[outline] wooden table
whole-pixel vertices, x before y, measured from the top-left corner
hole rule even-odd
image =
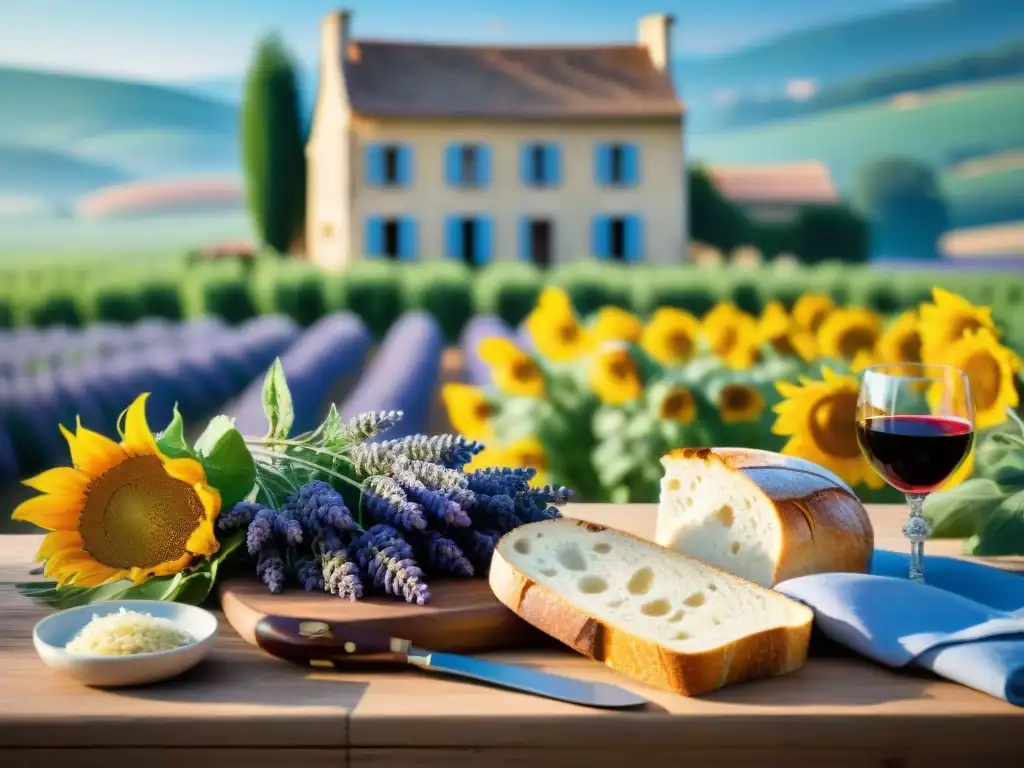
[[[618,684],[640,691],[654,702],[653,711],[618,713],[603,712],[417,673],[371,674],[313,673],[279,662],[244,644],[226,624],[211,659],[180,679],[144,689],[109,691],[87,689],[57,676],[39,662],[31,646],[31,627],[47,611],[16,593],[12,582],[23,581],[39,541],[37,536],[0,536],[0,766],[104,767],[136,764],[150,768],[181,767],[214,761],[218,768],[313,765],[368,768],[547,767],[616,768],[641,761],[643,766],[878,766],[963,766],[973,768],[1024,765],[1024,711],[970,689],[923,676],[897,674],[857,658],[812,658],[804,669],[790,676],[735,686],[695,700],[648,689],[568,651],[494,654],[493,658]],[[568,514],[646,534],[653,530],[654,506],[574,505]],[[903,508],[879,507],[871,510],[879,546],[902,549]],[[956,542],[934,542],[930,552],[956,554]],[[1003,561],[1003,565],[1024,570],[1024,560]]]

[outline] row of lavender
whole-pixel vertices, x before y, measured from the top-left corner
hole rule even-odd
[[[99,335],[84,331],[86,345],[75,345],[70,333],[60,355],[56,343],[50,347],[52,354],[47,365],[33,369],[17,369],[0,381],[0,477],[9,481],[68,461],[68,447],[55,426],[59,423],[72,428],[79,417],[84,426],[114,437],[118,416],[140,392],[151,392],[146,413],[153,425],[167,424],[176,402],[185,419],[196,419],[208,414],[237,393],[271,364],[299,335],[299,328],[287,318],[266,316],[232,327],[208,320],[165,329],[151,323],[139,328],[105,330],[103,351],[91,344]]]
[[[218,410],[232,416],[243,433],[257,435],[267,430],[261,399],[262,377],[274,357],[280,357],[295,403],[294,431],[312,430],[333,401],[344,418],[374,410],[401,410],[406,416],[389,437],[425,431],[436,387],[444,341],[440,327],[430,315],[410,312],[393,325],[367,365],[372,338],[361,320],[350,312],[325,317],[303,333],[285,317],[259,317],[232,329],[210,320],[158,330],[157,323],[128,328],[87,329],[88,344],[50,342],[46,364],[34,370],[16,369],[0,380],[0,481],[13,479],[65,461],[67,450],[54,424],[72,425],[79,414],[85,425],[111,435],[115,430],[117,415],[139,391],[151,391],[147,412],[153,425],[166,424],[176,401],[186,421],[193,422]],[[339,398],[339,387],[358,376],[358,381],[347,395]]]

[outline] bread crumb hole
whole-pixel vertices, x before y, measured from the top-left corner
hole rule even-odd
[[[717,587],[715,584],[711,583],[707,585],[707,589],[712,592],[717,591]]]
[[[689,606],[694,607],[698,607],[704,604],[706,600],[705,595],[700,592],[696,592],[685,599],[684,603]]]
[[[677,491],[681,486],[681,482],[677,479],[673,478],[667,481],[667,489],[670,491]]]
[[[718,626],[722,624],[721,620],[716,617],[717,618],[712,618],[711,622],[713,626]]]
[[[671,603],[666,599],[657,599],[643,604],[640,610],[645,615],[654,617],[666,615],[671,609]]]
[[[683,500],[682,504],[685,508],[686,507],[692,506],[693,502],[693,498],[690,496],[686,496]]]
[[[679,609],[665,620],[668,622],[673,623],[681,621],[684,615],[684,610]]]
[[[740,542],[734,541],[731,545],[730,549],[733,555],[738,554],[741,548]]]
[[[600,542],[595,544],[593,548],[594,552],[601,554],[606,554],[612,551],[612,547],[609,543],[605,542]]]
[[[654,580],[654,571],[649,567],[643,567],[634,572],[627,584],[627,589],[631,594],[638,595],[642,595],[648,593],[653,586]]]
[[[610,609],[614,609],[620,607],[626,601],[623,599],[618,599],[610,602],[606,605]]]
[[[748,511],[752,509],[753,505],[753,501],[751,499],[747,498],[744,503],[744,509]]]
[[[727,528],[731,528],[735,520],[734,510],[730,505],[726,504],[721,507],[715,514],[716,518],[723,527]]]
[[[543,532],[539,532],[536,534],[536,538],[538,539],[543,538],[544,534]]]
[[[577,586],[580,592],[587,594],[598,594],[607,590],[609,586],[607,581],[599,576],[589,575],[578,579]]]
[[[552,568],[541,568],[540,573],[548,577],[553,577],[557,575],[557,571]]]
[[[691,635],[686,632],[678,632],[673,636],[673,640],[685,640],[690,639]]]
[[[568,570],[580,572],[587,569],[586,559],[579,545],[574,542],[562,546],[558,551],[555,556],[558,563]]]
[[[529,540],[524,538],[518,538],[513,545],[513,549],[520,554],[527,555],[531,552],[531,545]]]
[[[689,485],[689,490],[692,491],[696,490],[700,483],[700,477],[693,477]]]

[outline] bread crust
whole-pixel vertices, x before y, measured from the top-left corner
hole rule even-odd
[[[700,695],[734,683],[790,673],[802,667],[807,657],[813,617],[810,610],[794,601],[794,607],[805,612],[805,618],[798,624],[758,632],[712,649],[695,653],[678,652],[599,620],[561,596],[558,591],[530,579],[507,560],[503,554],[515,530],[502,538],[496,546],[489,573],[489,584],[497,599],[530,624],[580,653],[634,679],[660,689],[686,696]],[[648,547],[664,549],[675,557],[687,557],[623,531],[580,521],[562,519],[529,524],[516,530],[533,529],[537,526],[578,525],[593,531],[609,531]],[[752,589],[764,590],[760,585],[748,582]],[[775,597],[788,598],[773,592]]]
[[[743,474],[771,500],[779,520],[782,534],[782,547],[772,585],[785,580],[815,573],[840,572],[867,573],[870,569],[874,548],[873,528],[866,509],[851,488],[836,475],[812,462],[764,450],[740,448],[686,448],[668,454],[668,459],[702,460],[708,463],[718,461]]]

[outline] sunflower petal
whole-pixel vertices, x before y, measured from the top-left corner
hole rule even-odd
[[[497,337],[483,339],[478,346],[478,353],[485,363],[493,367],[508,365],[524,353],[509,339]]]
[[[147,423],[145,405],[150,393],[141,393],[133,402],[127,410],[124,435],[122,444],[128,456],[160,455],[155,438]]]
[[[81,503],[74,499],[62,496],[42,495],[30,499],[20,504],[14,511],[12,515],[13,519],[28,522],[50,531],[71,531],[77,529],[81,511]]]
[[[64,550],[81,550],[83,545],[82,537],[77,530],[62,530],[51,532],[45,535],[35,558],[36,562],[47,561],[57,553]]]
[[[191,486],[206,483],[206,477],[205,472],[201,464],[197,460],[186,458],[178,458],[176,459],[165,459],[163,463],[164,469],[167,475],[182,481]]]
[[[76,467],[90,476],[95,478],[119,464],[126,458],[126,454],[119,444],[101,434],[85,428],[81,424],[79,420],[73,441],[69,439],[72,461]]]
[[[216,536],[212,517],[204,517],[190,536],[185,547],[188,552],[201,557],[209,557],[216,553],[220,546]]]
[[[23,484],[42,493],[70,498],[83,496],[92,478],[83,472],[69,467],[58,467],[43,472],[33,477],[23,481]]]

